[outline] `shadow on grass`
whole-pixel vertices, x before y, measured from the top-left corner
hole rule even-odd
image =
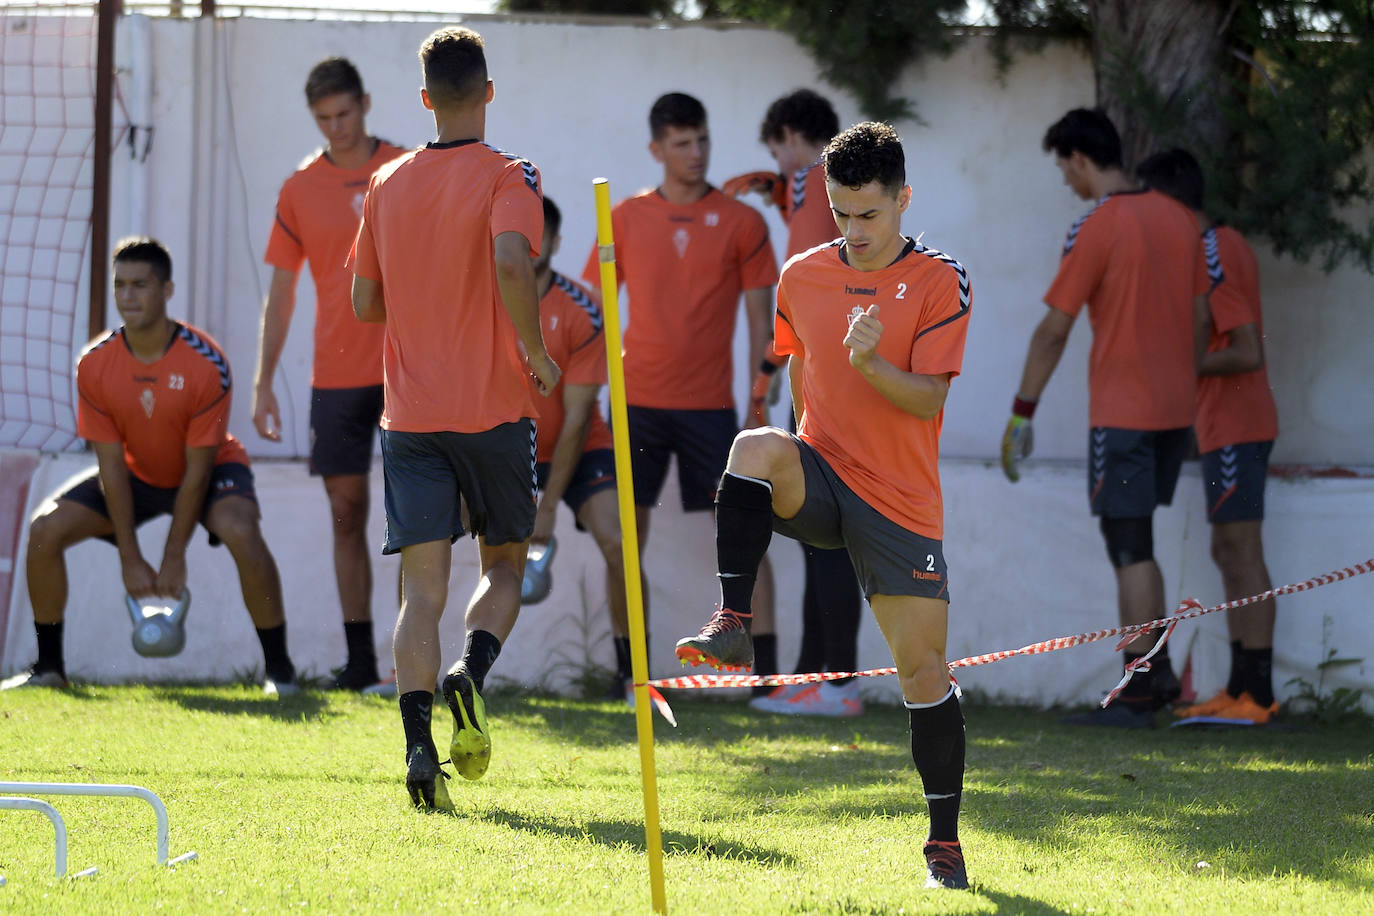
[[[1296,873],[1362,890],[1367,880],[1360,864],[1374,856],[1374,758],[1363,729],[1307,726],[1301,732],[1265,731],[1199,732],[1174,729],[1134,732],[1061,726],[1056,712],[969,706],[964,822],[1060,858],[1093,857],[1101,832],[1150,837],[1151,858],[1160,868],[1190,871],[1198,860],[1221,864],[1228,872],[1255,878]],[[874,705],[862,719],[835,720],[759,715],[740,703],[684,699],[671,695],[680,728],[654,720],[662,778],[671,780],[674,749],[687,744],[720,757],[714,780],[715,790],[739,801],[769,797],[804,804],[815,813],[836,817],[926,816],[918,778],[911,763],[907,718],[902,710]],[[530,697],[512,705],[510,715],[528,720],[573,746],[600,747],[635,743],[634,719],[612,704]],[[1055,912],[1031,901],[1008,900],[1013,911]]]
[[[639,855],[646,852],[644,825],[639,821],[616,820],[592,820],[574,825],[551,818],[533,817],[521,812],[495,807],[472,812],[466,815],[469,819],[488,821],[530,834],[543,835],[552,834],[575,840],[589,840],[608,847],[627,846]],[[661,833],[664,854],[725,859],[766,866],[793,866],[797,860],[786,852],[758,845],[723,842],[717,838],[707,840],[682,832],[667,830]]]
[[[330,705],[327,697],[313,691],[305,691],[291,696],[275,698],[262,694],[259,687],[257,693],[238,696],[226,696],[223,687],[199,689],[187,686],[147,688],[152,698],[178,705],[189,710],[227,716],[255,715],[287,722],[295,722],[304,719],[320,718]]]

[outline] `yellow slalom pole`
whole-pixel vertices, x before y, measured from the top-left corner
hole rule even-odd
[[[645,813],[645,828],[653,910],[667,914],[653,742],[652,704],[646,684],[648,677],[647,654],[636,522],[634,505],[621,341],[621,330],[608,180],[603,177],[593,181],[597,221],[597,236],[604,318],[603,324],[608,357],[608,377],[617,487],[634,686],[636,724],[640,754]]]

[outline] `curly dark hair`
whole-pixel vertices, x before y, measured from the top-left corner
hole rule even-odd
[[[843,131],[832,139],[823,152],[823,162],[827,179],[849,188],[860,188],[875,180],[895,196],[905,184],[905,161],[903,148],[899,136],[893,127],[884,123],[870,121],[857,124]]]
[[[145,236],[130,236],[117,241],[112,257],[112,265],[120,262],[149,264],[154,274],[161,283],[166,283],[172,279],[172,259],[166,247],[155,239]]]
[[[543,196],[543,205],[544,221],[546,232],[551,236],[556,236],[560,232],[562,219],[560,210],[552,199],[547,196]]]
[[[485,88],[488,78],[483,39],[476,31],[459,25],[438,29],[426,39],[419,50],[426,90],[434,103],[441,106],[462,105]]]
[[[1205,178],[1201,166],[1192,154],[1180,147],[1151,155],[1136,168],[1136,176],[1146,188],[1159,191],[1179,201],[1192,210],[1204,210]]]
[[[1079,108],[1070,111],[1048,128],[1042,142],[1042,148],[1047,152],[1052,151],[1058,156],[1066,158],[1076,151],[1081,152],[1100,168],[1121,168],[1123,163],[1121,142],[1116,128],[1106,113],[1100,108]]]
[[[809,89],[802,88],[775,100],[768,108],[760,130],[760,141],[766,143],[770,141],[779,142],[783,139],[783,128],[789,128],[797,132],[810,143],[826,143],[839,132],[839,119],[829,99]]]
[[[321,100],[332,95],[347,93],[360,102],[365,93],[361,76],[353,63],[346,58],[336,56],[324,59],[315,64],[308,75],[304,89],[308,106],[312,106]]]

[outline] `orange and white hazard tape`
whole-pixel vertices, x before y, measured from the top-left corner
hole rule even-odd
[[[1237,609],[1271,598],[1315,589],[1374,571],[1374,558],[1364,562],[1297,583],[1277,587],[1252,596],[1204,608],[1194,597],[1181,601],[1174,615],[1139,624],[1104,629],[1076,635],[1049,639],[1018,648],[966,657],[949,663],[950,670],[979,666],[1018,656],[1037,655],[1083,645],[1113,637],[1122,637],[1115,647],[1119,651],[1145,633],[1158,629],[1166,630],[1150,652],[1130,663],[1121,681],[1100,703],[1105,706],[1118,695],[1135,671],[1149,671],[1151,657],[1163,646],[1179,622],[1223,610]],[[699,674],[648,680],[649,688],[699,689],[706,688],[735,688],[803,684],[857,677],[875,677],[896,674],[895,666],[861,671],[765,675],[735,675]]]

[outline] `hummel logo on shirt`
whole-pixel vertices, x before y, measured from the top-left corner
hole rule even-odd
[[[878,288],[859,288],[851,287],[845,284],[845,293],[853,295],[876,296],[878,292]]]

